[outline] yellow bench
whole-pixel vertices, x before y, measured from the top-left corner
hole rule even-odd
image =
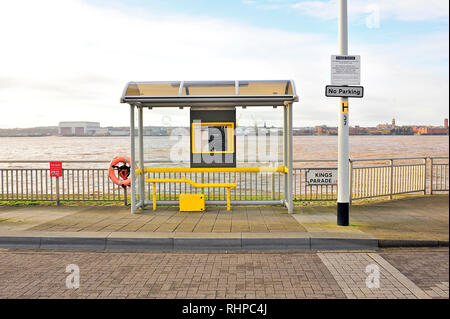
[[[230,203],[230,188],[235,188],[237,185],[237,183],[198,183],[186,178],[175,179],[169,178],[149,178],[144,180],[146,181],[144,182],[153,183],[153,210],[156,210],[156,183],[187,183],[193,186],[198,188],[217,187],[225,187],[227,190],[227,198],[226,196],[227,204],[227,211],[229,211],[231,206]]]
[[[154,168],[144,167],[144,173],[188,173],[231,172],[255,172],[253,173],[262,172],[272,172],[287,173],[289,169],[283,165],[278,167],[248,167],[226,168],[179,168],[174,167],[170,168]],[[186,178],[146,178],[144,182],[153,183],[153,210],[156,210],[156,183],[187,183],[195,187],[203,188],[214,187],[223,187],[227,188],[227,210],[230,211],[230,188],[234,188],[237,187],[237,183],[198,183]],[[135,171],[136,176],[142,174],[143,169],[140,168]]]

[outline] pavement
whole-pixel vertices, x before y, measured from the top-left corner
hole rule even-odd
[[[393,248],[374,251],[307,251],[263,252],[259,251],[245,252],[168,252],[155,251],[133,252],[104,251],[14,250],[0,249],[0,298],[177,298],[190,299],[239,298],[339,298],[358,299],[362,298],[413,299],[449,298],[449,248]]]
[[[449,195],[434,195],[432,196],[416,196],[395,200],[351,205],[351,225],[347,227],[336,226],[336,206],[296,207],[294,214],[290,215],[282,207],[235,207],[229,212],[222,207],[208,207],[206,212],[193,213],[179,212],[176,207],[160,208],[155,212],[149,210],[141,211],[137,214],[130,214],[129,208],[114,206],[88,207],[84,206],[0,206],[0,248],[62,249],[107,249],[208,250],[266,250],[277,249],[292,250],[351,249],[375,249],[392,246],[448,246],[449,226],[448,219]]]
[[[336,226],[336,206],[313,206],[298,208],[297,214],[293,215],[300,224],[308,231],[313,232],[317,231],[336,232],[351,232],[360,231],[364,233],[371,234],[378,239],[389,240],[402,240],[449,241],[449,194],[440,194],[438,195],[416,196],[409,196],[398,199],[381,201],[377,200],[369,201],[360,203],[356,202],[350,207],[350,227],[342,227]]]

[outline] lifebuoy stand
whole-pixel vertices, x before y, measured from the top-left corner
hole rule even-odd
[[[130,174],[132,169],[131,168],[131,157],[119,156],[114,158],[110,163],[108,171],[108,175],[112,182],[122,187],[124,191],[124,204],[128,206],[127,193],[127,187],[130,187],[132,183],[132,176],[129,176],[135,174]],[[119,166],[118,164],[123,164]],[[117,175],[115,174],[117,170]]]

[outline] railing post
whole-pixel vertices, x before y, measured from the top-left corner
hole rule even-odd
[[[60,194],[59,181],[59,177],[56,177],[56,205],[59,206],[60,204]]]
[[[128,205],[127,200],[127,187],[123,187],[124,193],[124,205],[126,206]]]
[[[153,182],[152,185],[153,183],[152,187],[153,185],[153,199],[152,197],[153,203],[153,211],[156,211],[156,183]]]
[[[226,195],[227,211],[230,211],[231,210],[230,199],[231,201],[230,191],[230,187],[228,187],[226,188],[227,192]]]
[[[433,163],[434,165],[433,159],[434,158],[430,157],[430,194],[433,195]]]
[[[202,171],[201,176],[201,183],[204,183],[204,174]],[[204,196],[205,194],[205,189],[203,188],[201,188],[201,191]],[[176,191],[175,192],[176,194]]]
[[[394,176],[394,172],[393,159],[390,159],[390,198],[392,201],[393,197],[393,186]]]
[[[134,105],[130,105],[130,141],[131,161],[130,165],[131,169],[131,174],[130,172],[131,180],[131,213],[136,213],[136,202],[135,171],[135,167],[136,163],[135,156],[135,132]],[[143,171],[142,174],[144,173]]]
[[[275,196],[275,173],[272,173],[271,176],[271,199],[273,200]]]

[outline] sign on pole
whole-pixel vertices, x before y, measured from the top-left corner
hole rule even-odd
[[[62,175],[62,162],[50,162],[50,176],[53,177],[61,177]]]
[[[361,86],[339,86],[327,85],[325,89],[325,95],[328,97],[338,97],[357,98],[362,98],[364,95],[364,88]]]
[[[308,169],[306,172],[306,183],[308,186],[313,185],[336,185],[338,182],[338,174],[337,169]]]
[[[361,71],[360,62],[360,55],[331,55],[331,85],[360,85],[360,75]]]

